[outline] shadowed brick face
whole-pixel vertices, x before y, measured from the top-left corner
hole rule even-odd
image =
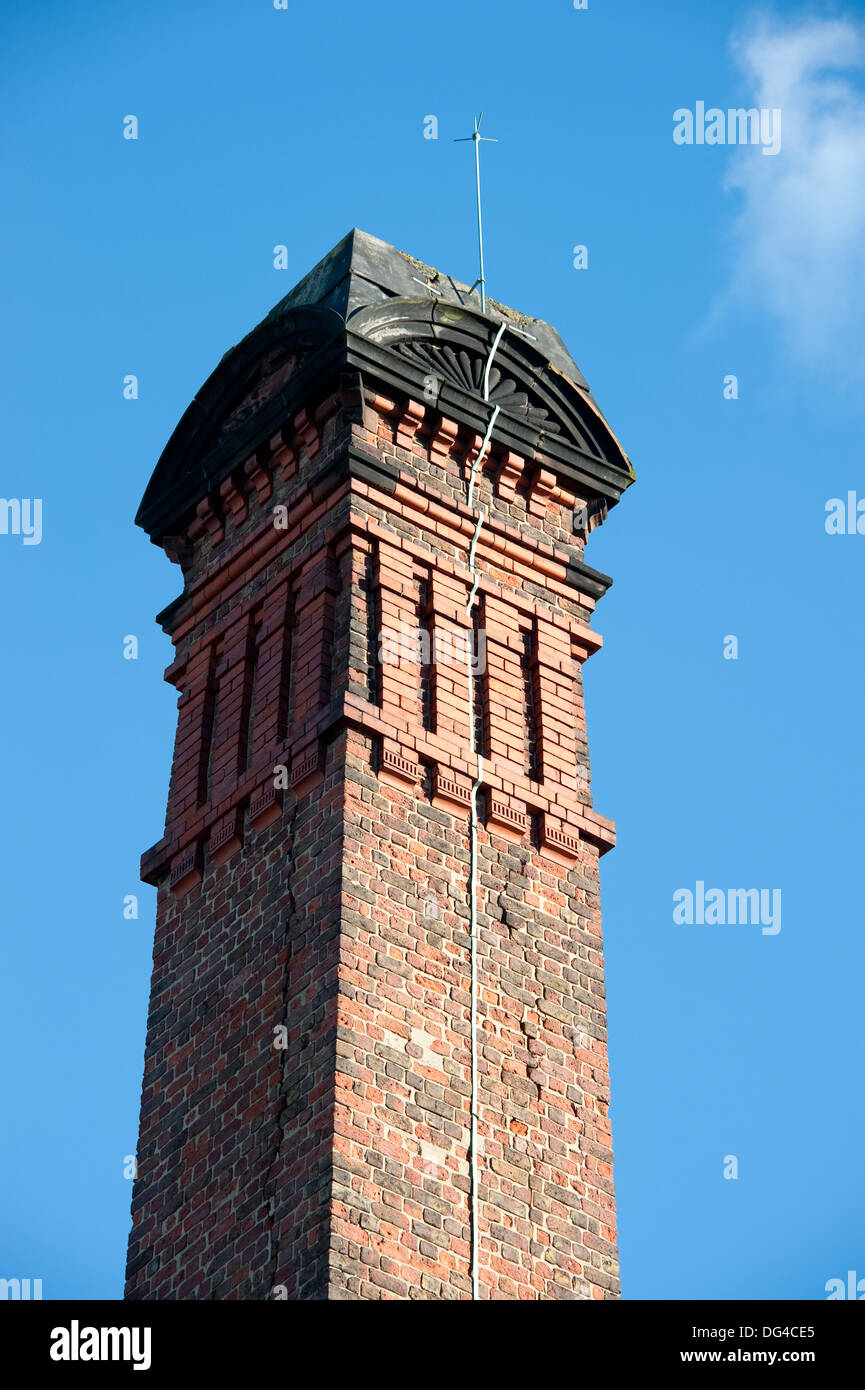
[[[416,329],[438,312],[419,285],[393,301],[412,322],[380,331],[386,298],[404,289],[401,254],[356,232],[348,263],[318,267],[322,280],[236,348],[203,390],[207,427],[187,415],[151,482],[139,519],[183,570],[184,591],[161,617],[177,651],[167,675],[180,697],[165,837],[143,857],[142,876],[159,894],[126,1297],[132,1299],[470,1299],[472,1219],[477,1221],[481,1299],[609,1298],[618,1296],[598,860],[613,843],[613,825],[591,808],[581,664],[601,645],[589,622],[607,581],[584,564],[573,511],[615,501],[632,476],[583,383],[567,399],[595,428],[594,452],[568,416],[556,439],[543,358],[511,331],[513,383],[496,373],[503,405],[468,508],[467,484],[493,405],[477,387],[499,319],[456,308],[438,334]],[[484,755],[479,802],[477,893],[478,1205],[470,1203],[471,1041],[469,894],[471,788],[477,777],[471,722]],[[355,293],[357,257],[376,253],[363,327],[333,335],[337,288]],[[437,660],[404,643],[396,661],[378,659],[381,630],[424,632]],[[423,386],[455,323],[463,335],[442,364],[443,388],[432,402]],[[475,628],[486,635],[485,662],[470,680],[464,649]],[[486,513],[475,551],[479,598],[469,618],[470,550],[480,506]],[[239,379],[225,380],[226,362],[240,355]]]

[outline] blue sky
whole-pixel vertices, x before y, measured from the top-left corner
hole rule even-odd
[[[406,6],[398,0],[275,9],[271,0],[0,6],[2,101],[3,454],[0,493],[44,500],[41,544],[0,534],[4,614],[2,879],[0,1275],[43,1278],[45,1297],[121,1297],[130,1194],[122,1163],[135,1149],[156,894],[138,882],[138,855],[161,836],[174,728],[175,694],[160,678],[172,648],[152,619],[178,593],[179,573],[131,522],[141,494],[172,427],[218,360],[354,224],[470,283],[476,275],[471,147],[452,143],[484,108],[483,178],[488,295],[556,324],[637,469],[638,481],[589,544],[588,561],[616,578],[596,617],[606,645],[585,670],[596,807],[618,821],[619,846],[602,864],[622,1279],[625,1298],[823,1298],[827,1279],[865,1270],[861,1048],[863,946],[862,535],[827,535],[826,502],[865,489],[862,449],[865,364],[865,6],[590,0],[584,12],[564,0]],[[782,930],[673,923],[673,892],[696,885],[782,889]],[[674,110],[705,106],[781,108],[782,149],[673,143]],[[123,920],[123,898],[140,894],[139,920]],[[122,659],[125,635],[139,636],[139,661]],[[125,115],[139,116],[139,140],[122,139]],[[139,376],[139,400],[122,399],[126,374]],[[274,245],[288,246],[289,270],[273,269]],[[426,115],[437,115],[439,139],[422,138]],[[588,247],[588,269],[573,268],[576,244]],[[738,637],[738,660],[723,659],[726,636]],[[723,1178],[725,1156],[737,1156],[738,1179]],[[727,375],[738,377],[738,399],[723,398]]]

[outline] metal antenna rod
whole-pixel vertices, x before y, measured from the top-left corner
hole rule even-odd
[[[457,137],[455,142],[464,142],[471,139],[474,143],[476,174],[477,202],[477,215],[480,275],[470,289],[480,288],[481,310],[485,313],[485,284],[483,250],[483,239],[481,197],[479,153],[479,144],[481,140],[493,143],[498,143],[496,139],[480,136],[479,129],[483,116],[483,111],[475,119],[473,133],[468,137]]]

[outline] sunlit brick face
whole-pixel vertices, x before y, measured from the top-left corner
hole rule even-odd
[[[223,387],[231,418],[202,449],[207,487],[183,494],[190,464],[155,476],[143,508],[151,533],[183,567],[184,592],[161,617],[176,647],[168,675],[180,696],[165,836],[143,857],[143,877],[157,888],[157,921],[126,1297],[137,1299],[586,1299],[618,1296],[598,860],[613,843],[613,825],[592,809],[580,668],[601,643],[590,622],[607,580],[584,565],[572,514],[590,495],[616,502],[607,474],[631,481],[623,454],[596,461],[563,432],[545,452],[529,375],[522,414],[503,424],[478,466],[472,506],[466,489],[490,408],[468,381],[428,403],[420,387],[436,344],[416,351],[417,393],[406,391],[408,367],[377,340],[376,303],[356,354],[302,381],[289,410],[292,374],[315,362],[316,319],[291,312],[275,376]],[[553,387],[543,396],[542,360],[514,338],[511,370],[522,370],[528,353],[552,425]],[[475,312],[461,328],[482,364],[493,333]],[[224,440],[239,428],[249,431],[234,457]],[[479,1138],[471,1153],[471,1095]],[[219,371],[209,409],[218,419]]]

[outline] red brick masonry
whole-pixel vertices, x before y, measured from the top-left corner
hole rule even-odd
[[[489,512],[476,550],[487,665],[476,681],[473,713],[464,663],[381,665],[376,648],[382,626],[465,634],[474,513],[465,505],[467,474],[481,437],[435,408],[343,378],[341,388],[306,408],[201,501],[175,549],[184,566],[185,591],[162,617],[177,650],[165,677],[179,690],[177,732],[165,835],[143,858],[142,877],[158,888],[154,965],[126,1297],[134,1299],[464,1299],[471,1296],[468,1183],[470,1064],[468,915],[470,720],[478,715],[485,757],[479,841],[480,1296],[501,1300],[618,1297],[598,859],[614,842],[614,825],[592,809],[581,666],[602,641],[589,627],[595,599],[580,586],[571,516],[580,499],[550,470],[493,443],[476,499]]]

